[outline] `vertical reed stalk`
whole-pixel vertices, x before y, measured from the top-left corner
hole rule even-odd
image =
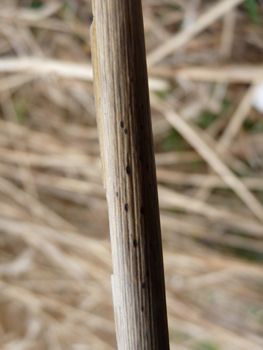
[[[113,263],[113,271],[112,282],[118,350],[168,350],[169,346],[161,236],[156,177],[149,98],[141,0],[93,0],[94,20],[92,26],[92,46],[95,92],[99,133],[105,185],[107,192]]]

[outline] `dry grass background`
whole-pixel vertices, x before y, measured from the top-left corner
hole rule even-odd
[[[143,5],[151,92],[152,114],[163,238],[171,349],[220,350],[259,350],[263,348],[263,206],[263,118],[251,105],[254,88],[263,75],[262,0],[144,0]],[[110,280],[111,263],[106,198],[102,184],[91,71],[89,27],[92,20],[91,0],[44,1],[40,0],[0,0],[0,258],[0,350],[90,350],[116,349]]]

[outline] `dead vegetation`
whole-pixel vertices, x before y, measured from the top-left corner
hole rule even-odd
[[[262,1],[222,0],[145,0],[143,4],[149,69],[153,123],[163,238],[171,349],[218,350],[260,350],[263,346],[262,326],[263,322],[263,239],[263,128],[262,115],[252,105],[254,87],[263,79]],[[0,7],[0,291],[0,348],[4,350],[116,349],[110,280],[111,262],[106,199],[102,185],[91,72],[89,26],[92,20],[91,0],[42,1],[38,0],[0,0]]]

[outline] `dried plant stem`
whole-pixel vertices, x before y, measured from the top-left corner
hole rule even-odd
[[[148,55],[148,64],[151,68],[164,58],[176,50],[177,50],[187,44],[192,38],[212,24],[215,21],[230,11],[245,0],[223,0],[215,5],[201,16],[193,23],[177,34],[162,44],[154,50]]]
[[[208,163],[211,167],[222,179],[240,198],[261,222],[263,224],[263,208],[261,204],[255,196],[250,192],[245,184],[236,177],[234,173],[230,170],[216,153],[211,149],[206,141],[200,137],[197,131],[188,123],[179,116],[168,104],[161,101],[153,96],[151,100],[152,104],[155,108],[161,112],[163,112],[166,118],[173,127],[181,133],[184,137],[198,152]]]
[[[93,63],[98,123],[104,174],[104,184],[107,190],[113,262],[113,272],[112,283],[118,348],[128,350],[142,349],[147,350],[169,350],[162,249],[154,156],[148,90],[141,0],[111,1],[93,0],[94,18],[92,29]]]

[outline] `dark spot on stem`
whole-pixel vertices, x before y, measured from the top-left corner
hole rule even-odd
[[[130,167],[128,165],[126,168],[126,172],[129,176],[130,172]]]
[[[125,204],[125,211],[128,212],[128,204]]]
[[[127,134],[128,132],[126,128],[124,131],[127,136]]]
[[[144,214],[144,207],[141,207],[140,212],[143,216]]]
[[[120,124],[122,129],[123,127],[124,129],[124,122],[122,120]]]
[[[144,311],[144,307],[142,305],[141,310],[143,313]]]
[[[118,192],[116,192],[116,197],[118,197]]]
[[[145,282],[144,281],[141,285],[141,286],[144,290],[145,286]]]
[[[135,248],[138,246],[138,243],[136,239],[134,239],[133,243]]]

